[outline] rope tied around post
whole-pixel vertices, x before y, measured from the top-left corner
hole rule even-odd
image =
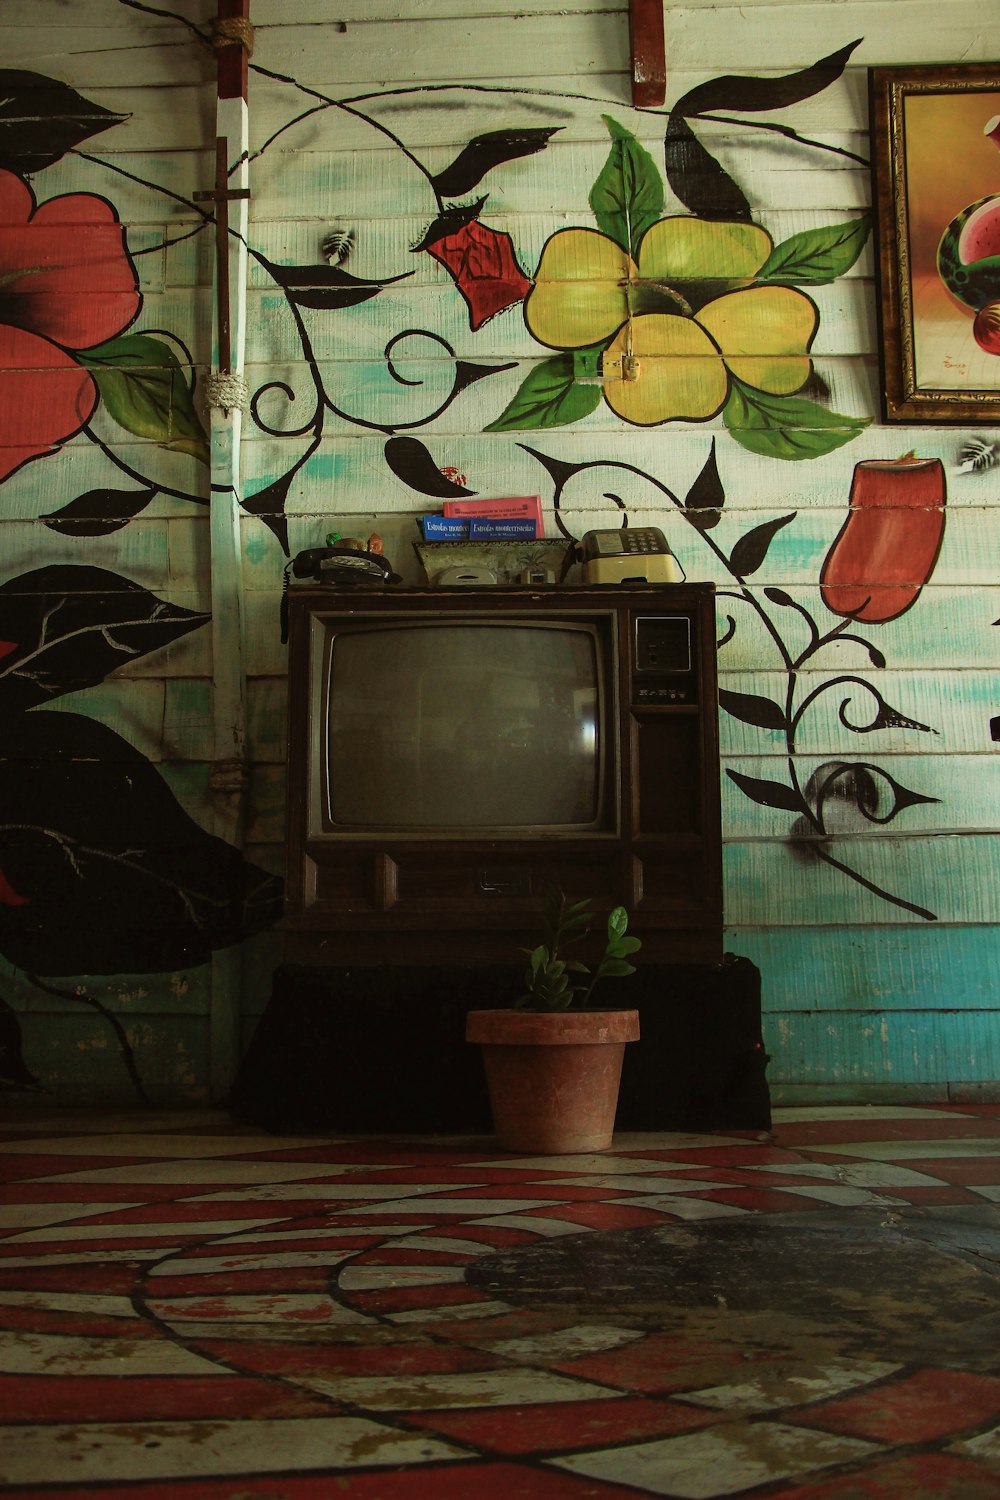
[[[252,57],[254,49],[254,24],[244,17],[223,18],[217,16],[211,21],[210,40],[212,46],[217,49],[240,45],[248,58]]]
[[[228,412],[237,409],[245,413],[249,407],[249,387],[242,375],[231,371],[216,371],[207,375],[205,382],[206,405],[210,408],[224,409]]]

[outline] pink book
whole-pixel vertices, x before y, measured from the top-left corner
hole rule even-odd
[[[496,519],[529,518],[535,522],[535,535],[539,538],[544,536],[540,495],[479,500],[475,499],[445,500],[443,504],[443,515],[451,517],[481,516]]]

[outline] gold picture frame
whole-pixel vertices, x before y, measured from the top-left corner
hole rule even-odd
[[[877,299],[884,420],[913,423],[1000,423],[1000,64],[974,64],[869,69],[873,188],[878,256]]]

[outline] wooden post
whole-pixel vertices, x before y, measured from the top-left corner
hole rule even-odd
[[[213,190],[196,195],[215,204],[216,241],[213,376],[208,383],[210,405],[211,481],[210,536],[212,620],[214,761],[210,779],[214,833],[238,848],[242,846],[248,775],[246,748],[244,612],[240,503],[241,497],[240,449],[246,321],[248,202],[248,56],[253,49],[248,0],[218,0],[219,12],[214,28],[218,74],[215,175]],[[242,998],[242,952],[239,944],[213,954],[211,1011],[209,1021],[210,1083],[213,1100],[220,1101],[228,1092],[237,1069]]]
[[[635,107],[658,107],[664,104],[666,91],[665,45],[663,12],[665,0],[629,0],[629,12],[632,64],[632,102]]]
[[[232,344],[229,201],[250,198],[249,188],[230,187],[228,159],[229,142],[226,136],[220,135],[216,137],[216,162],[215,185],[212,190],[194,192],[195,201],[212,201],[216,206],[216,228],[215,317],[217,353],[216,365],[219,372],[232,373]],[[238,290],[241,294],[246,292],[244,287]]]

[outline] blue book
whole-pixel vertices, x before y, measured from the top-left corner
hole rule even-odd
[[[470,534],[469,520],[465,517],[446,517],[438,515],[425,515],[421,522],[425,540],[457,541],[468,539]]]
[[[468,518],[468,533],[470,540],[535,540],[537,532],[536,521],[532,518],[506,518],[500,519],[480,517],[471,514]]]

